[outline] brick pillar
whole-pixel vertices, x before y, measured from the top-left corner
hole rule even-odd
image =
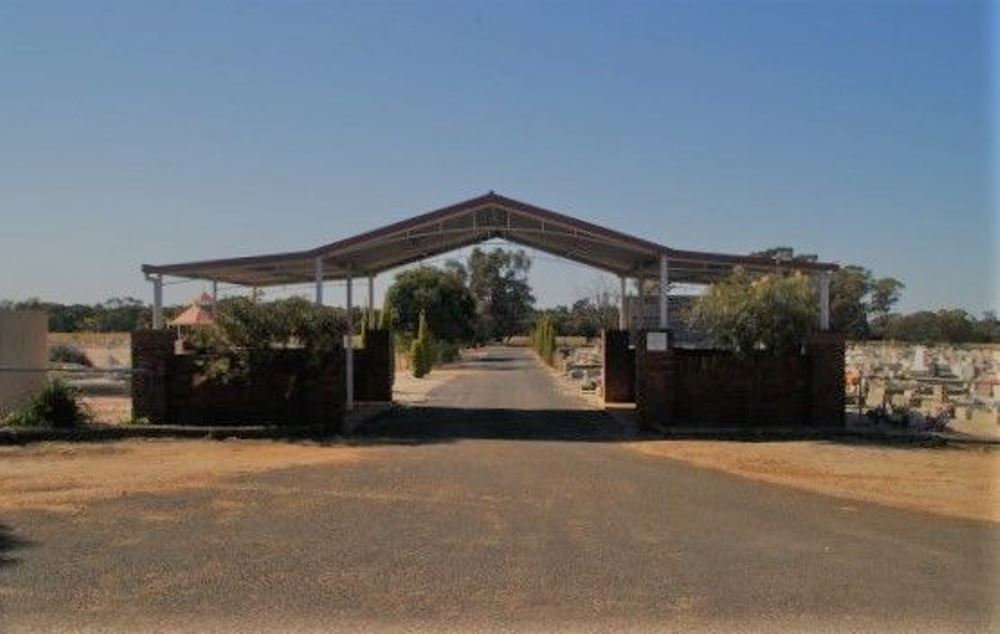
[[[175,332],[169,330],[142,330],[131,333],[132,379],[132,413],[134,418],[146,418],[153,424],[166,424],[169,418],[169,410],[167,386],[170,361],[174,353]]]
[[[845,424],[845,343],[843,335],[827,332],[819,332],[812,336],[807,343],[807,351],[809,358],[809,424],[813,426],[840,427]]]
[[[365,348],[354,350],[355,383],[354,388],[355,401],[378,401],[383,402],[392,400],[392,387],[394,375],[394,363],[391,344],[391,334],[388,330],[374,329],[367,329],[365,333]]]
[[[668,426],[672,424],[674,415],[674,387],[673,376],[674,372],[673,343],[672,333],[668,330],[641,332],[637,341],[635,353],[636,362],[635,397],[637,416],[641,426],[647,428],[657,426]],[[664,334],[666,338],[665,350],[649,350],[648,337],[656,333]]]
[[[604,329],[601,335],[602,339],[603,395],[605,402],[632,402],[634,398],[634,378],[635,374],[634,359],[629,349],[629,332],[625,330]]]

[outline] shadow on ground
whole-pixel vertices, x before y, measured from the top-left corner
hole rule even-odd
[[[28,546],[29,542],[15,536],[7,525],[0,523],[0,567],[16,564],[19,560],[11,555],[14,550]]]
[[[358,441],[373,440],[411,442],[438,442],[462,439],[484,439],[550,441],[609,442],[638,439],[636,433],[619,423],[605,412],[596,410],[522,409],[469,409],[427,406],[398,409],[366,424],[355,433],[351,440]]]

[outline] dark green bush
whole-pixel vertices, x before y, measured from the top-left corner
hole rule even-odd
[[[421,312],[419,317],[417,338],[412,343],[410,349],[411,365],[414,376],[418,378],[424,376],[430,372],[435,360],[435,352],[434,345],[425,314]]]
[[[554,322],[550,316],[546,315],[539,320],[531,334],[531,345],[540,357],[549,365],[553,365],[555,357],[556,347],[556,334]]]
[[[195,350],[205,358],[202,369],[208,378],[227,382],[233,380],[246,380],[256,375],[267,374],[281,355],[282,350],[290,348],[303,349],[309,353],[311,360],[317,363],[332,351],[341,347],[346,328],[345,317],[329,307],[317,306],[305,298],[295,298],[266,302],[246,298],[229,298],[218,303],[215,312],[216,324],[214,328],[200,329],[190,337]]]
[[[411,344],[410,351],[410,356],[412,372],[415,377],[420,378],[429,373],[432,365],[431,358],[431,352],[427,342],[417,337]]]
[[[451,363],[457,360],[459,356],[459,346],[455,343],[444,341],[435,341],[434,347],[435,351],[434,357],[436,362],[443,363]]]
[[[83,351],[76,347],[70,344],[59,344],[49,349],[49,361],[57,363],[67,363],[80,365],[88,367],[92,367],[92,363]]]
[[[76,427],[89,421],[90,416],[85,406],[79,402],[78,393],[57,378],[46,384],[42,389],[34,394],[16,410],[8,416],[5,422],[11,426],[22,427],[38,427],[71,428]]]

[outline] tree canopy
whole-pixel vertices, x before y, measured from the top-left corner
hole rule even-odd
[[[396,321],[395,327],[405,335],[416,336],[421,313],[425,313],[428,326],[437,338],[448,342],[470,341],[475,334],[476,307],[474,298],[459,276],[452,272],[429,266],[421,266],[399,272],[387,292],[385,301],[386,309],[391,311]]]
[[[692,328],[705,335],[716,344],[746,354],[756,350],[779,352],[798,349],[806,336],[816,328],[817,310],[812,283],[807,276],[799,274],[752,276],[739,267],[730,275],[711,286],[692,306],[689,317]]]
[[[477,316],[477,338],[484,340],[502,340],[512,335],[526,332],[530,326],[535,299],[528,283],[527,276],[531,266],[531,258],[522,250],[505,250],[498,247],[489,252],[476,247],[471,252],[465,265],[453,260],[446,265],[451,273],[460,279],[467,280],[469,290],[475,300]]]

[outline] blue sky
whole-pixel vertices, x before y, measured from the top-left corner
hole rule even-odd
[[[842,263],[859,263],[906,282],[904,310],[955,305],[976,311],[998,307],[995,130],[996,15],[982,2],[495,3],[103,2],[0,2],[0,298],[94,302],[119,294],[151,298],[138,265],[307,248],[491,190],[681,248],[736,252],[786,244]],[[532,278],[541,304],[568,303],[593,287],[595,272],[539,257]],[[166,301],[182,303],[202,289],[200,283],[169,286]]]

